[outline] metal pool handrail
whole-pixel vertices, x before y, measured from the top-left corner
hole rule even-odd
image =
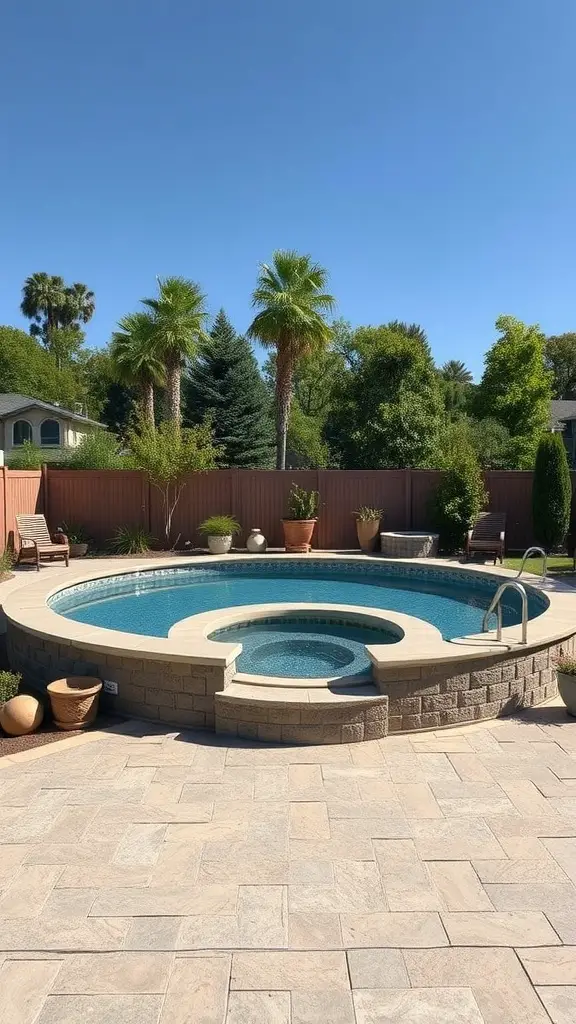
[[[541,579],[545,579],[547,575],[547,554],[542,547],[535,546],[530,546],[524,553],[522,559],[521,566],[517,574],[516,579],[519,579],[524,570],[525,564],[530,555],[534,553],[542,555],[543,561],[543,570],[541,575]]]
[[[489,618],[492,613],[496,611],[497,615],[497,640],[500,641],[502,637],[502,611],[501,600],[504,593],[507,589],[512,589],[521,594],[522,608],[522,637],[521,644],[527,644],[528,601],[527,594],[523,585],[513,580],[506,580],[499,586],[483,618],[482,627],[483,631],[487,631]]]

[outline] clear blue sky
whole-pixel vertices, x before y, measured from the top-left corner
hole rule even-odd
[[[100,0],[96,3],[33,0],[5,5],[2,18],[1,109],[0,323],[19,324],[20,289],[27,274],[41,270],[84,282],[96,292],[97,310],[86,336],[90,346],[106,343],[117,319],[153,291],[155,274],[183,274],[201,282],[214,312],[222,304],[240,331],[250,322],[250,296],[258,266],[278,246],[308,251],[329,269],[339,314],[357,324],[398,318],[422,323],[438,360],[461,357],[478,373],[501,311],[541,324],[548,334],[575,329],[576,143],[574,72],[576,6],[573,0],[297,0],[285,5],[263,0]]]

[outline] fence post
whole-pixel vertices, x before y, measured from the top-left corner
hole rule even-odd
[[[44,514],[47,520],[49,519],[49,500],[48,496],[49,480],[49,470],[47,464],[42,464],[41,471],[41,510]]]
[[[413,513],[412,506],[412,474],[411,469],[404,469],[405,489],[405,530],[412,530]]]
[[[3,534],[3,540],[4,550],[8,545],[8,528],[7,505],[8,471],[6,465],[2,464],[3,490],[3,517],[4,521]]]

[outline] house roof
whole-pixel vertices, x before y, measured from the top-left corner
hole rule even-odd
[[[0,393],[0,419],[34,408],[40,408],[56,416],[95,426],[103,426],[103,424],[63,407],[26,396],[14,393]]]
[[[550,429],[554,430],[558,430],[562,429],[563,425],[566,421],[576,419],[576,400],[554,400],[551,402],[550,415]]]

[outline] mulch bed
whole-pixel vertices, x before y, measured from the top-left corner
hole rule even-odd
[[[74,730],[66,731],[57,729],[52,722],[46,722],[34,733],[22,736],[13,737],[5,734],[0,730],[0,757],[7,756],[23,751],[49,744],[71,737],[90,730]],[[107,715],[99,715],[92,728],[98,730],[118,724],[123,720],[117,716]]]

